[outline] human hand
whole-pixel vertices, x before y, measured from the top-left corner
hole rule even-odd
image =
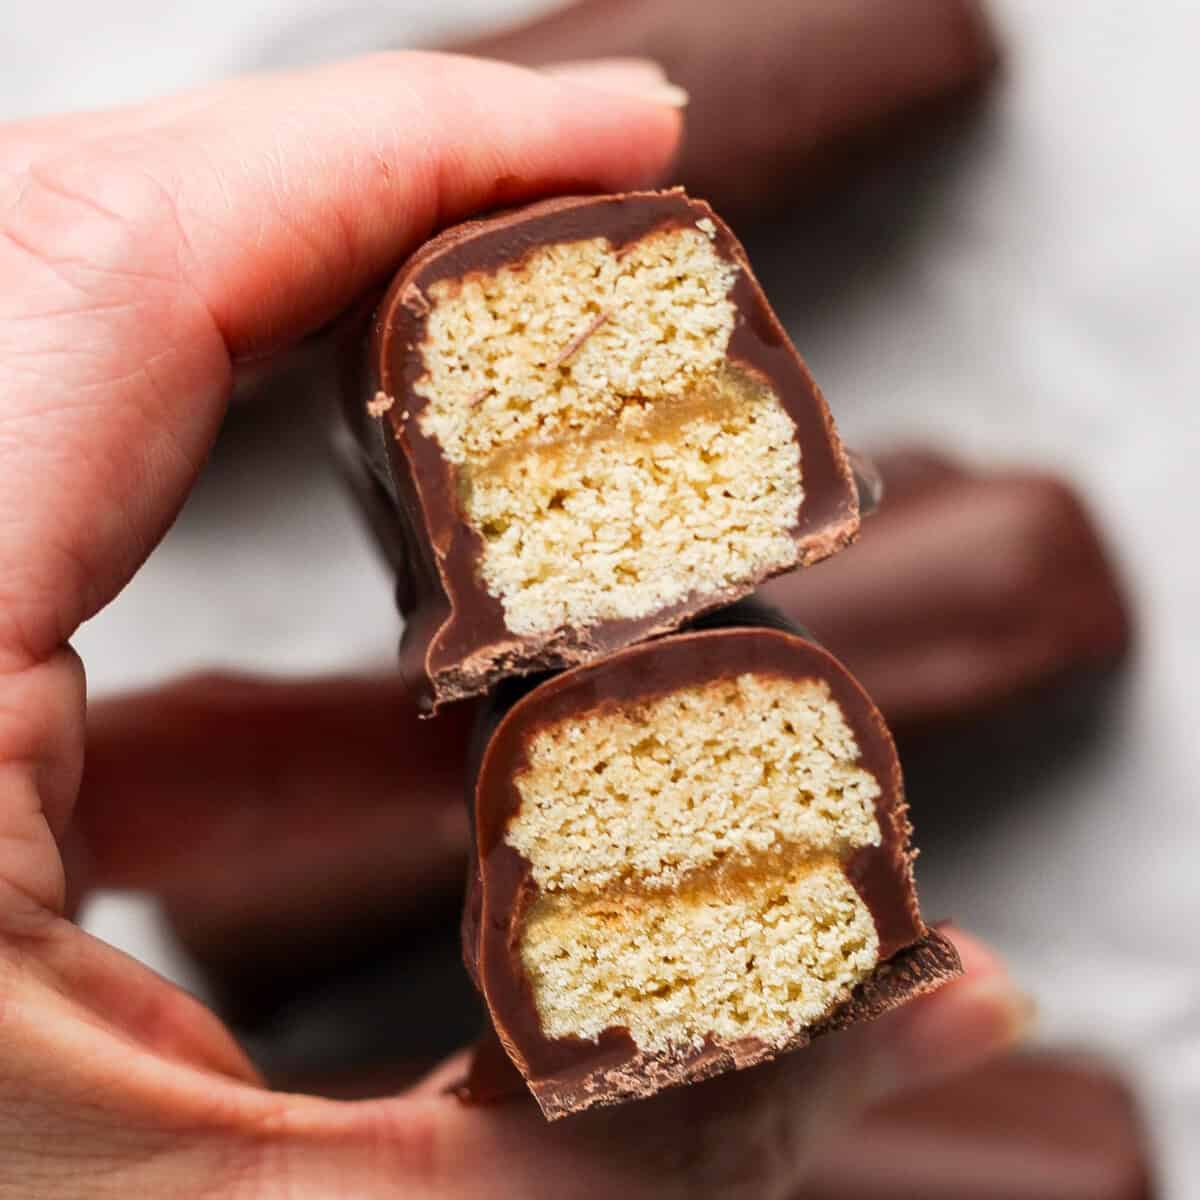
[[[389,841],[407,827],[404,849],[413,865],[434,843],[453,859],[464,835],[445,798],[460,758],[461,719],[417,740],[403,770],[414,803],[394,803],[403,703],[396,684],[339,684],[295,690],[201,680],[162,697],[109,707],[96,727],[84,789],[85,679],[68,639],[125,585],[175,516],[215,437],[240,363],[292,345],[380,278],[440,224],[540,193],[646,184],[661,172],[677,141],[680,118],[650,65],[605,66],[557,78],[466,59],[405,53],[299,74],[241,81],[118,112],[28,121],[0,131],[0,1196],[550,1196],[788,1195],[814,1136],[876,1094],[971,1064],[1014,1038],[1024,1008],[996,961],[973,941],[959,939],[969,974],[930,998],[773,1065],[552,1128],[527,1104],[465,1109],[443,1091],[454,1063],[407,1095],[351,1104],[268,1091],[218,1019],[182,992],[69,920],[85,885],[231,887],[255,870],[283,896],[319,853]],[[344,723],[391,700],[398,714],[386,737],[330,737],[331,712]],[[170,803],[160,791],[168,767],[184,782]]]

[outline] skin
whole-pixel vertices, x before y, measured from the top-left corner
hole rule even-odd
[[[464,833],[457,811],[462,727],[418,733],[405,715],[414,754],[400,754],[395,715],[387,738],[377,713],[409,711],[394,679],[336,680],[289,686],[213,677],[107,703],[85,719],[84,669],[68,643],[77,626],[115,597],[169,526],[201,468],[244,364],[293,345],[391,270],[437,227],[486,208],[561,190],[647,185],[662,173],[679,138],[680,107],[650,63],[584,65],[554,77],[469,59],[402,53],[297,74],[247,79],[122,111],[36,120],[0,128],[0,1197],[214,1197],[791,1196],[812,1139],[874,1096],[968,1066],[1012,1042],[1027,1008],[990,952],[959,934],[967,978],[885,1019],[765,1068],[550,1128],[527,1102],[470,1110],[443,1093],[459,1061],[405,1095],[352,1103],[268,1091],[217,1017],[175,987],[81,930],[69,917],[87,886],[129,885],[217,906],[258,890],[282,907],[323,864],[359,854],[359,880],[418,902],[429,863],[456,870]],[[261,846],[269,831],[274,861],[264,867]]]

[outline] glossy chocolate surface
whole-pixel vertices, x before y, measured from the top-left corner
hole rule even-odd
[[[419,348],[429,307],[424,290],[437,281],[514,263],[541,245],[603,236],[618,248],[659,229],[691,225],[703,217],[715,222],[717,251],[740,268],[731,295],[738,313],[727,356],[742,369],[769,382],[794,423],[801,447],[805,495],[792,530],[803,564],[828,556],[852,539],[858,528],[857,496],[851,472],[823,397],[770,309],[735,238],[706,205],[675,192],[556,199],[449,230],[419,250],[392,283],[372,322],[366,369],[345,386],[349,420],[371,473],[392,505],[396,530],[385,538],[401,577],[397,595],[407,618],[401,666],[428,706],[482,692],[509,674],[571,666],[677,627],[694,614],[728,603],[749,592],[756,581],[720,594],[696,595],[638,620],[602,621],[583,629],[563,629],[543,638],[521,638],[506,630],[501,603],[487,592],[477,572],[482,540],[461,517],[456,498],[456,475],[434,439],[423,434],[418,419],[427,401],[412,390],[425,369]],[[374,419],[365,418],[366,406],[382,393],[389,407]]]
[[[537,892],[528,863],[505,841],[505,831],[521,800],[514,781],[526,765],[526,746],[538,728],[577,714],[644,700],[708,680],[745,673],[825,680],[859,742],[861,764],[876,777],[882,791],[875,805],[882,845],[857,851],[846,872],[876,921],[882,960],[919,945],[901,965],[883,965],[848,1005],[820,1028],[832,1028],[894,1005],[953,976],[957,965],[952,946],[928,934],[919,914],[912,878],[908,823],[900,770],[892,740],[877,710],[856,682],[824,649],[800,637],[773,627],[778,619],[767,617],[751,625],[717,625],[625,650],[600,662],[554,676],[514,701],[504,699],[478,766],[472,791],[475,862],[463,926],[465,960],[484,996],[497,1033],[548,1116],[560,1116],[594,1104],[617,1102],[762,1061],[809,1041],[814,1030],[800,1030],[787,1046],[773,1049],[751,1037],[732,1044],[709,1039],[701,1050],[681,1053],[672,1062],[640,1051],[624,1028],[608,1029],[595,1044],[572,1038],[548,1039],[541,1031],[530,988],[519,960],[519,928]]]

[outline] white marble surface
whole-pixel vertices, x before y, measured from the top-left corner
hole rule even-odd
[[[923,863],[927,899],[1002,945],[1042,1004],[1045,1037],[1102,1046],[1132,1066],[1155,1116],[1169,1197],[1200,1196],[1200,737],[1200,632],[1200,581],[1194,476],[1200,449],[1200,305],[1200,160],[1194,136],[1200,7],[1195,0],[998,0],[1012,48],[1011,79],[985,130],[936,185],[876,196],[837,222],[859,239],[848,257],[804,238],[779,250],[769,274],[802,281],[782,309],[853,440],[929,435],[987,458],[1033,459],[1071,474],[1100,511],[1133,581],[1142,621],[1142,645],[1131,685],[1107,738],[1036,794],[961,836],[955,856]],[[141,577],[77,638],[97,692],[216,662],[299,672],[379,659],[392,649],[388,588],[326,474],[302,475],[304,456],[270,484],[237,462],[223,462]],[[316,0],[213,0],[202,6],[146,0],[45,0],[7,12],[0,47],[0,116],[128,99],[270,61],[300,61],[380,43],[391,30],[429,38],[516,3],[358,5]],[[108,898],[89,915],[92,927],[177,970],[145,911]],[[61,39],[66,22],[79,22],[77,36]]]

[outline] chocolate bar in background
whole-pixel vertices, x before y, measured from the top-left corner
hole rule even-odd
[[[1081,680],[1107,678],[1127,655],[1132,643],[1132,619],[1122,586],[1095,524],[1078,494],[1060,478],[1044,472],[1011,469],[977,470],[928,447],[889,450],[873,458],[883,482],[883,501],[852,548],[816,570],[781,577],[763,586],[759,595],[805,627],[849,668],[880,708],[902,748],[924,737],[935,738]]]
[[[841,200],[841,184],[874,176],[873,167],[910,166],[906,149],[942,148],[945,132],[955,133],[974,114],[1000,73],[1002,50],[984,0],[743,0],[732,14],[727,0],[581,0],[517,27],[460,41],[442,48],[536,67],[606,55],[655,57],[690,97],[684,140],[670,178],[730,218],[746,223],[783,216],[823,195]],[[319,336],[259,363],[239,365],[228,429],[247,420],[247,411],[276,399],[288,414],[323,364],[324,341]],[[911,163],[916,178],[886,178],[889,211],[895,210],[896,188],[925,190],[946,172],[946,164],[921,156]],[[831,267],[843,284],[865,238],[858,228],[849,242],[843,228],[830,235],[839,244]],[[286,47],[255,66],[273,69],[290,60]],[[777,241],[763,246],[764,254],[780,255]],[[779,234],[778,223],[764,227]]]
[[[677,627],[698,613],[736,601],[769,576],[831,555],[854,537],[860,520],[854,479],[824,399],[769,308],[738,242],[708,206],[677,191],[555,199],[450,229],[419,250],[396,277],[375,314],[366,346],[346,347],[345,408],[365,462],[393,503],[382,535],[398,571],[400,605],[407,617],[400,666],[428,707],[482,693],[509,675],[571,666]]]
[[[1152,1200],[1157,1194],[1151,1149],[1135,1098],[1125,1082],[1107,1065],[1079,1054],[1042,1052],[1017,1054],[988,1063],[965,1075],[887,1103],[829,1140],[819,1151],[808,1179],[794,1200]]]
[[[490,34],[450,48],[532,66],[607,56],[648,56],[662,63],[670,79],[691,95],[685,137],[673,179],[739,220],[783,211],[802,197],[815,174],[851,163],[866,150],[869,160],[886,158],[902,135],[924,129],[939,116],[961,113],[995,78],[1000,59],[996,35],[981,0],[742,0],[733,8],[727,0],[582,0],[512,30]]]
[[[548,1119],[632,1099],[769,1060],[824,1033],[872,1018],[940,986],[962,971],[952,944],[925,928],[918,911],[901,772],[892,740],[871,700],[832,656],[763,606],[745,602],[705,619],[698,628],[634,647],[530,685],[510,680],[485,712],[469,799],[473,806],[473,868],[463,922],[463,955],[500,1039]]]

